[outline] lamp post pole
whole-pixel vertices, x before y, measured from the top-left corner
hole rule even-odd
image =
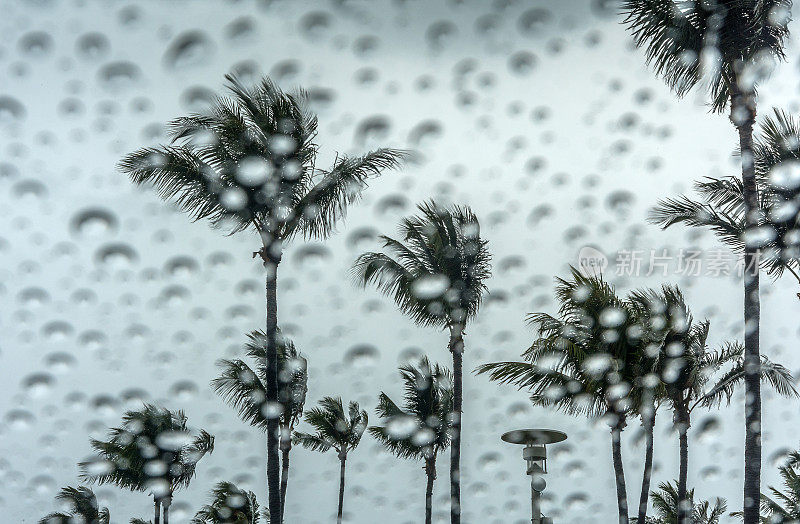
[[[541,493],[546,488],[546,482],[542,475],[547,474],[547,462],[546,445],[566,440],[567,436],[563,432],[544,429],[525,429],[511,431],[502,435],[502,440],[509,443],[524,445],[523,456],[527,466],[527,473],[531,478],[531,502],[532,524],[552,524],[551,520],[541,515],[540,499]]]

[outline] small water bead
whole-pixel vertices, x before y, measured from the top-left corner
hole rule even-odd
[[[377,364],[379,360],[379,351],[375,346],[368,344],[358,344],[348,349],[344,356],[344,362],[347,366],[355,368],[361,368],[373,366]]]
[[[101,86],[112,92],[117,92],[125,90],[135,85],[141,79],[141,71],[138,65],[131,62],[124,61],[110,62],[99,69],[98,74],[98,80]]]
[[[71,220],[70,225],[71,232],[77,237],[84,238],[96,238],[106,236],[115,232],[118,228],[118,220],[115,214],[108,209],[100,208],[87,208],[76,213]]]
[[[41,58],[51,53],[54,47],[54,42],[51,35],[42,31],[35,31],[24,34],[20,39],[18,43],[18,48],[22,54],[30,58]]]
[[[21,384],[22,389],[33,397],[40,398],[48,395],[51,391],[55,383],[55,377],[48,373],[34,373],[22,379]]]

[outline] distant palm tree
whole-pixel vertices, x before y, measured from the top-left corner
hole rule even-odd
[[[647,524],[679,524],[678,516],[680,504],[677,489],[673,483],[661,483],[658,490],[651,493],[657,517],[647,519]],[[688,500],[692,508],[690,521],[694,524],[718,524],[720,519],[727,510],[727,501],[722,498],[716,498],[713,506],[706,500],[694,504],[694,489],[688,491]]]
[[[774,59],[784,59],[784,44],[788,34],[788,23],[791,18],[791,0],[719,0],[712,2],[704,0],[625,0],[622,5],[625,22],[633,36],[636,45],[645,48],[647,61],[678,95],[682,96],[699,83],[707,88],[711,98],[711,111],[721,112],[730,107],[730,120],[738,131],[742,164],[741,179],[744,197],[746,230],[755,232],[758,226],[756,217],[759,209],[757,184],[753,160],[753,131],[757,104],[756,87],[765,65]],[[758,498],[760,490],[761,450],[760,440],[761,424],[760,380],[756,371],[760,361],[759,336],[760,306],[757,244],[746,243],[744,251],[744,268],[752,268],[752,274],[745,270],[744,293],[745,357],[748,363],[745,385],[746,392],[744,508],[745,524],[756,524],[758,517]]]
[[[55,500],[71,505],[70,513],[57,512],[50,513],[39,521],[39,524],[67,524],[80,522],[87,524],[110,524],[110,516],[108,508],[99,506],[96,496],[90,488],[86,487],[73,487],[70,486],[62,488]]]
[[[212,502],[203,506],[195,515],[190,524],[257,524],[262,516],[255,495],[252,491],[246,491],[241,489],[229,482],[218,482],[211,492]],[[264,515],[268,524],[269,520],[268,515]]]
[[[269,420],[266,393],[266,369],[264,365],[268,339],[264,331],[255,331],[248,335],[249,340],[245,347],[248,355],[257,362],[256,372],[245,362],[239,359],[231,360],[223,359],[217,363],[222,369],[221,375],[212,381],[212,388],[229,404],[237,409],[241,418],[246,422],[263,431],[267,430]],[[279,418],[281,438],[281,510],[283,514],[288,483],[291,436],[295,426],[302,416],[307,390],[307,361],[295,347],[293,342],[279,332],[277,340],[279,393],[278,397],[282,407]]]
[[[227,78],[230,97],[218,96],[207,111],[170,122],[172,141],[171,145],[141,149],[122,159],[119,165],[135,184],[152,184],[163,199],[172,201],[194,220],[205,219],[236,232],[251,229],[260,235],[262,248],[257,252],[267,268],[266,297],[268,350],[265,365],[267,372],[267,402],[278,406],[277,317],[277,273],[285,244],[298,235],[308,238],[326,238],[344,215],[348,205],[357,200],[369,179],[387,169],[397,167],[404,153],[393,149],[380,149],[358,157],[337,156],[330,170],[317,168],[317,118],[307,110],[305,91],[286,94],[267,77],[251,89],[229,74]],[[268,420],[267,470],[269,509],[276,523],[282,523],[280,491],[279,425],[276,418]]]
[[[659,351],[654,368],[663,381],[664,400],[673,411],[673,420],[678,430],[680,454],[677,492],[679,521],[688,520],[692,509],[687,491],[688,469],[688,430],[691,425],[691,415],[695,408],[718,406],[723,400],[729,403],[735,389],[743,380],[745,375],[744,350],[740,343],[728,343],[718,350],[712,352],[706,344],[711,324],[707,321],[695,323],[679,287],[664,285],[659,292],[651,289],[631,292],[631,303],[640,311],[650,311],[653,316],[648,325],[663,325],[661,343],[654,347]],[[762,356],[760,370],[761,380],[767,382],[780,394],[786,396],[797,396],[791,373],[782,365],[773,363]]]
[[[123,415],[121,427],[110,428],[108,441],[92,439],[90,443],[97,456],[89,460],[79,463],[83,480],[100,484],[111,484],[134,491],[150,491],[154,496],[155,524],[161,524],[161,507],[163,507],[163,524],[168,524],[170,505],[174,491],[188,486],[195,474],[197,463],[204,455],[213,451],[214,437],[202,429],[194,438],[188,430],[186,417],[182,411],[172,411],[146,403],[141,410],[127,412]]]
[[[486,241],[481,238],[478,219],[469,207],[451,206],[444,208],[430,201],[418,205],[419,214],[402,220],[400,225],[401,241],[385,236],[380,236],[387,253],[368,252],[361,255],[354,265],[354,277],[361,286],[372,284],[385,294],[392,297],[402,312],[411,317],[418,325],[440,327],[449,330],[450,337],[448,346],[453,358],[454,388],[450,473],[451,491],[451,524],[459,524],[461,512],[460,481],[460,457],[464,337],[467,323],[477,316],[486,288],[485,282],[491,275],[490,256]]]
[[[585,276],[573,267],[570,280],[557,278],[556,297],[560,305],[558,317],[543,313],[535,313],[528,316],[529,323],[538,325],[538,337],[523,354],[525,362],[497,362],[478,366],[478,373],[489,373],[491,380],[514,385],[531,390],[531,402],[537,406],[552,407],[570,414],[606,419],[611,427],[612,457],[615,473],[619,521],[628,523],[628,508],[620,438],[632,408],[632,392],[647,368],[641,357],[642,331],[636,323],[636,317],[626,301],[617,296],[613,287],[600,276]]]
[[[433,367],[425,356],[417,366],[410,364],[400,367],[400,373],[404,388],[404,400],[402,409],[383,392],[379,395],[378,414],[384,421],[384,425],[370,427],[368,431],[392,453],[401,458],[424,460],[427,480],[426,491],[426,524],[432,524],[432,497],[434,481],[436,477],[436,461],[438,454],[450,445],[450,425],[453,397],[452,375],[449,370],[436,364]]]
[[[368,416],[366,411],[361,410],[357,402],[350,402],[347,413],[345,413],[341,398],[325,397],[319,402],[319,407],[314,407],[305,413],[304,419],[317,433],[294,432],[294,438],[295,442],[313,451],[326,452],[331,449],[337,452],[340,463],[340,477],[337,522],[341,524],[343,516],[343,505],[345,486],[345,470],[348,454],[357,447],[368,424]]]

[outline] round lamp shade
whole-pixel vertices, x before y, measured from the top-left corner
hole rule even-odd
[[[502,435],[502,440],[506,442],[514,444],[535,445],[541,445],[557,443],[567,439],[567,435],[561,431],[545,429],[521,429],[507,432]]]

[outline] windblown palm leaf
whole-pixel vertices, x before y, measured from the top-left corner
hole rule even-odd
[[[754,70],[766,60],[784,59],[783,45],[788,34],[791,0],[718,0],[714,2],[699,0],[624,0],[622,7],[624,22],[633,36],[636,46],[644,48],[647,62],[680,97],[700,83],[707,89],[711,98],[711,109],[716,112],[724,110],[737,90],[754,91],[757,78]]]
[[[96,458],[80,463],[81,479],[100,484],[114,484],[120,487],[137,491],[152,491],[157,498],[170,495],[173,491],[188,486],[195,473],[197,464],[202,457],[213,451],[214,437],[202,429],[194,438],[188,431],[187,420],[182,411],[172,411],[146,403],[141,410],[127,412],[123,415],[122,426],[110,429],[108,441],[92,439],[91,444],[96,454]]]
[[[338,156],[329,170],[316,167],[318,148],[316,142],[317,118],[307,110],[307,95],[302,90],[287,94],[266,77],[255,87],[245,87],[235,76],[227,75],[228,96],[219,96],[206,112],[172,120],[169,125],[172,141],[170,145],[142,149],[127,156],[119,164],[122,171],[128,174],[134,183],[152,185],[163,199],[173,202],[193,219],[208,219],[217,224],[225,223],[234,231],[254,228],[270,242],[276,239],[287,240],[299,233],[311,237],[326,237],[349,205],[357,198],[368,179],[398,165],[405,152],[392,149],[382,149],[356,157]]]
[[[679,500],[677,486],[673,483],[660,483],[658,491],[653,491],[651,495],[657,516],[651,520],[652,524],[678,524],[678,510]],[[708,501],[701,501],[694,504],[694,489],[688,491],[688,498],[692,508],[692,523],[697,524],[718,524],[721,518],[727,510],[727,503],[725,499],[716,498],[713,505]]]
[[[195,515],[190,524],[258,524],[261,516],[255,494],[251,491],[246,491],[229,482],[218,482],[211,492],[212,502],[203,506]],[[269,521],[268,515],[264,515],[268,524]]]
[[[357,447],[368,423],[368,414],[355,402],[350,402],[346,414],[340,397],[325,397],[319,401],[319,406],[306,411],[303,419],[314,429],[316,433],[295,432],[293,439],[296,443],[314,451],[324,452],[332,448],[340,454],[346,454]]]
[[[420,325],[445,327],[455,323],[463,325],[477,314],[486,290],[485,280],[490,276],[490,255],[487,249],[487,241],[481,239],[478,220],[470,208],[458,206],[443,208],[431,201],[418,205],[419,215],[404,219],[399,226],[403,241],[381,235],[386,253],[366,253],[360,256],[354,265],[354,276],[357,283],[363,286],[371,284],[395,300],[400,310]]]
[[[399,368],[404,390],[404,399],[403,408],[399,407],[387,394],[381,392],[377,409],[378,415],[384,420],[384,425],[370,427],[368,431],[392,453],[401,458],[423,459],[433,457],[449,446],[450,438],[449,428],[452,409],[452,374],[445,368],[438,365],[431,366],[427,358],[423,357],[417,366],[409,364]]]
[[[71,508],[69,513],[58,512],[50,513],[39,521],[39,524],[70,524],[78,522],[89,524],[110,524],[110,516],[108,508],[100,507],[93,491],[87,487],[73,487],[69,486],[62,489],[56,497],[58,501],[68,504]]]

